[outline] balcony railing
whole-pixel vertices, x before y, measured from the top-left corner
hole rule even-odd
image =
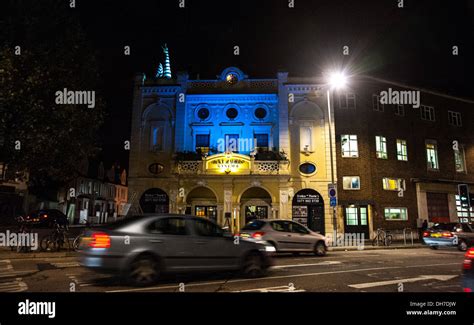
[[[238,171],[229,173],[232,175],[289,175],[289,162],[285,160],[275,161],[277,160],[258,160],[250,159],[250,168],[240,169]],[[175,165],[175,173],[182,175],[198,175],[200,174],[209,175],[220,174],[213,170],[207,170],[205,167],[205,160],[195,160],[193,161],[177,161]]]

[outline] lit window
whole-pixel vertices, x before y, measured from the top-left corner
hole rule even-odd
[[[382,136],[376,136],[376,157],[382,159],[388,159],[387,150],[386,138]]]
[[[397,159],[401,161],[406,161],[408,160],[407,151],[407,145],[406,140],[398,139],[396,140],[397,148]]]
[[[459,112],[452,111],[448,111],[448,118],[449,124],[454,126],[461,127],[462,125],[461,113]]]
[[[356,101],[355,94],[353,93],[345,93],[339,95],[339,108],[344,109],[355,109],[356,107]]]
[[[358,148],[357,135],[341,135],[341,137],[342,157],[358,157]]]
[[[408,220],[407,215],[407,208],[385,208],[384,211],[384,216],[386,220],[402,220],[400,221]]]
[[[380,103],[380,96],[374,94],[373,97],[373,110],[376,111],[383,112],[384,110],[384,104]]]
[[[437,170],[439,169],[439,165],[437,151],[437,146],[436,141],[432,140],[427,140],[425,145],[426,147],[426,154],[428,169],[431,170]]]
[[[343,179],[343,189],[346,190],[360,190],[360,177],[358,176],[344,176]]]
[[[383,189],[386,190],[397,191],[406,189],[405,184],[405,180],[400,178],[383,178]]]
[[[313,151],[312,142],[312,127],[305,126],[301,126],[300,129],[300,143],[301,151],[306,152],[311,152]]]
[[[404,106],[403,104],[396,104],[395,107],[395,115],[399,116],[403,116],[405,115],[405,111]]]
[[[431,121],[435,121],[435,112],[434,107],[427,106],[423,105],[420,106],[420,111],[421,119],[424,120]]]
[[[460,145],[459,146],[458,150],[454,150],[455,165],[456,171],[457,172],[461,173],[465,173],[466,172],[465,157],[464,147]]]
[[[358,225],[358,212],[356,207],[347,207],[346,210],[346,225],[351,226],[351,225],[356,226]]]
[[[471,207],[470,210],[471,220],[469,220],[469,212],[467,208],[463,208],[461,204],[461,201],[459,195],[455,195],[456,207],[457,215],[459,219],[459,223],[460,222],[466,223],[474,221],[474,207]]]

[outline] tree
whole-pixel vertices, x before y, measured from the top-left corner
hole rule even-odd
[[[99,77],[94,53],[87,41],[73,9],[69,8],[69,1],[47,0],[38,2],[10,1],[8,5],[9,18],[0,28],[6,40],[0,50],[0,140],[0,160],[8,165],[9,170],[26,170],[29,174],[30,186],[40,190],[65,183],[79,174],[83,161],[97,151],[96,134],[104,119],[104,103],[96,87]],[[95,91],[96,107],[90,108],[86,105],[61,105],[55,103],[55,92],[64,90]],[[17,55],[19,49],[15,46],[20,46],[21,55]]]

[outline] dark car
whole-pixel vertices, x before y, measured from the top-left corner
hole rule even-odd
[[[465,254],[465,258],[463,263],[463,267],[462,284],[464,292],[473,292],[474,290],[474,248],[470,248]]]
[[[60,211],[56,209],[40,209],[42,210],[37,210],[30,213],[23,218],[25,223],[35,227],[43,227],[52,228],[56,224],[63,226],[68,224],[68,220],[66,215]]]
[[[88,268],[101,272],[112,273],[126,277],[135,285],[148,285],[157,281],[162,273],[173,273],[207,271],[241,270],[247,276],[255,277],[264,275],[272,263],[271,255],[275,252],[275,248],[263,241],[245,240],[225,232],[216,224],[201,217],[168,214],[164,215],[146,216],[128,218],[102,228],[86,231],[79,244],[80,264]]]
[[[441,246],[452,247],[456,247],[462,251],[466,251],[468,247],[472,246],[474,239],[474,233],[472,228],[469,224],[465,223],[436,223],[430,228],[423,232],[423,240],[430,248],[435,249],[439,248]]]

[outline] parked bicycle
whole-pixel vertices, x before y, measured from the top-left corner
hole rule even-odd
[[[31,227],[26,223],[25,219],[21,216],[15,219],[18,225],[18,234],[22,234],[31,233]],[[16,252],[29,252],[31,251],[31,247],[27,246],[21,246],[20,243],[16,243],[19,245],[15,246],[10,246],[10,247],[12,251],[16,250]]]
[[[54,223],[54,230],[49,234],[43,237],[40,242],[40,247],[42,251],[60,251],[63,247],[70,251],[71,247],[67,234],[67,229],[68,231],[67,225],[63,226],[57,223]]]
[[[372,242],[373,247],[374,246],[378,246],[382,245],[386,246],[390,246],[392,242],[393,238],[389,231],[387,231],[381,228],[378,228],[376,232],[376,234]]]

